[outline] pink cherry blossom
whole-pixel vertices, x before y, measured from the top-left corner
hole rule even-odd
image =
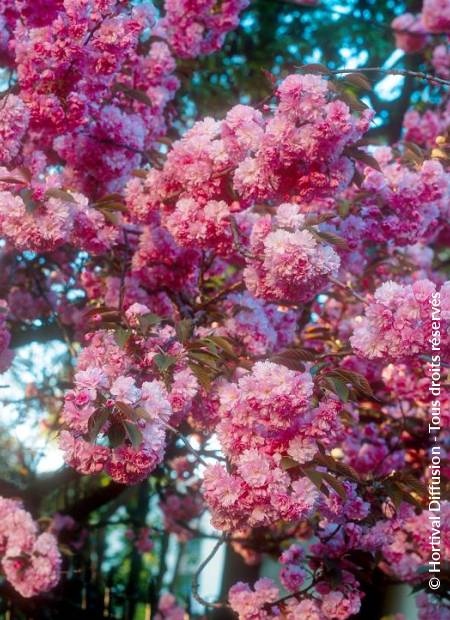
[[[11,584],[22,596],[27,598],[52,589],[59,582],[60,574],[61,558],[54,535],[48,532],[38,533],[38,529],[30,514],[24,510],[18,501],[0,498],[0,513],[1,517],[0,536],[0,543],[1,565],[7,579]]]

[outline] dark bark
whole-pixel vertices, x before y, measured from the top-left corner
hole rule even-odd
[[[45,343],[54,340],[64,341],[64,335],[59,326],[55,322],[38,327],[32,327],[25,329],[14,329],[12,330],[11,348],[16,348],[27,345],[32,342],[36,342]]]
[[[129,570],[128,581],[126,592],[127,605],[125,611],[124,620],[133,620],[135,613],[137,600],[140,591],[140,587],[139,579],[142,567],[142,554],[134,544],[131,553],[130,572]],[[129,509],[130,520],[138,527],[144,527],[148,511],[149,495],[149,490],[148,481],[143,481],[137,490],[137,506],[133,509]]]
[[[88,517],[90,513],[100,508],[104,505],[114,500],[123,493],[131,488],[115,482],[110,482],[107,486],[96,489],[95,491],[86,497],[76,502],[63,511],[64,513],[70,515],[77,521],[82,522]]]
[[[372,574],[372,578],[371,583],[363,584],[362,589],[365,595],[363,599],[359,614],[355,616],[355,620],[380,620],[383,616],[386,605],[386,599],[387,587],[386,576],[379,569],[375,569]]]
[[[44,474],[38,478],[34,478],[30,484],[25,487],[20,486],[7,480],[0,480],[0,496],[8,498],[14,498],[21,499],[26,507],[33,515],[38,516],[39,508],[43,500],[51,493],[58,490],[59,488],[80,477],[80,474],[73,470],[68,468],[64,468],[55,472]]]

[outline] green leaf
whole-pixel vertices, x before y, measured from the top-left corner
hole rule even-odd
[[[109,410],[105,408],[100,408],[93,413],[90,417],[88,421],[88,441],[94,442],[98,435],[101,430],[108,419],[110,414]]]
[[[124,213],[128,211],[126,206],[122,203],[118,202],[104,202],[100,203],[94,203],[90,206],[100,211],[105,215],[110,212],[116,212],[118,211]]]
[[[4,176],[0,177],[0,182],[4,183],[15,184],[20,184],[25,185],[27,182],[23,179],[11,176]]]
[[[194,362],[189,362],[189,366],[199,382],[202,387],[206,389],[210,388],[212,382],[216,375],[203,366],[200,365]]]
[[[92,327],[95,328],[99,327],[102,324],[108,323],[112,324],[114,330],[118,329],[120,323],[121,317],[120,312],[116,309],[106,310],[96,309],[86,313],[85,316],[86,320],[90,322]]]
[[[122,83],[117,83],[112,88],[113,92],[123,92],[125,95],[150,107],[153,105],[151,100],[145,91],[137,89],[132,88]]]
[[[352,112],[362,112],[370,108],[351,92],[344,92],[340,91],[339,98],[345,102],[348,106]]]
[[[217,356],[210,352],[194,350],[195,351],[189,350],[189,358],[199,362],[207,366],[213,370],[218,371],[216,363]]]
[[[157,366],[160,371],[163,372],[167,371],[169,368],[177,363],[178,358],[174,356],[167,354],[163,353],[159,353],[154,356],[153,360]]]
[[[333,233],[326,231],[319,231],[315,230],[314,233],[315,236],[319,237],[319,239],[342,249],[350,249],[345,239]]]
[[[96,306],[89,308],[90,309],[85,312],[85,317],[87,318],[93,316],[97,314],[101,314],[114,312],[118,313],[118,312],[117,308],[112,308],[105,306]]]
[[[326,482],[332,487],[341,498],[345,501],[346,497],[346,492],[345,488],[342,483],[333,476],[327,473],[323,473],[323,477]]]
[[[281,468],[285,470],[291,469],[298,466],[300,464],[292,458],[287,456],[281,458],[280,464]]]
[[[135,169],[130,173],[135,177],[145,179],[148,175],[148,170],[142,169]]]
[[[142,331],[146,333],[150,327],[152,327],[161,323],[163,319],[162,317],[156,314],[152,313],[147,313],[138,317],[138,321]]]
[[[210,336],[204,339],[207,342],[211,342],[219,347],[226,353],[231,357],[236,357],[233,347],[232,343],[226,338],[221,336]]]
[[[178,323],[177,323],[175,327],[177,336],[180,342],[184,344],[192,337],[194,324],[192,320],[188,319],[183,319]]]
[[[403,499],[402,497],[403,495],[400,490],[395,484],[388,480],[384,484],[384,490],[387,496],[391,499],[394,506],[397,511]]]
[[[370,82],[366,76],[362,73],[352,73],[345,76],[344,81],[359,88],[370,91],[372,90],[372,86]]]
[[[406,142],[404,146],[404,158],[407,162],[411,162],[420,167],[423,163],[425,158],[423,151],[414,143],[410,142]]]
[[[381,168],[377,160],[372,156],[366,152],[357,148],[353,147],[348,147],[343,151],[346,155],[361,162],[374,169],[381,172]]]
[[[325,382],[328,388],[340,398],[344,402],[348,402],[350,392],[348,388],[344,382],[340,379],[332,376],[327,375],[325,378]]]
[[[316,487],[319,491],[324,492],[325,495],[329,495],[328,489],[323,486],[323,473],[310,468],[303,469],[305,474],[309,479]]]
[[[27,182],[31,182],[32,178],[33,178],[33,174],[29,168],[25,166],[19,166],[16,170],[22,175]]]
[[[400,482],[421,497],[425,499],[428,495],[428,491],[426,485],[420,480],[410,473],[408,472],[400,472],[394,476],[398,479],[399,483]]]
[[[310,372],[313,377],[317,375],[320,371],[323,368],[327,366],[327,362],[325,361],[321,362],[320,362],[311,367]]]
[[[423,581],[425,582],[420,582],[413,586],[411,592],[413,594],[415,594],[423,590],[428,590],[429,587],[428,582],[429,581]],[[427,566],[427,570],[428,572],[428,568]]]
[[[59,543],[58,546],[59,549],[62,554],[68,557],[70,557],[74,556],[74,552],[72,550],[68,545]]]
[[[359,189],[362,186],[364,179],[360,172],[355,167],[353,177],[351,183],[356,185]]]
[[[350,202],[345,200],[342,200],[338,202],[338,210],[339,216],[343,219],[345,219],[348,215],[350,211],[351,207],[351,203]]]
[[[54,189],[49,189],[45,192],[45,196],[48,198],[54,198],[67,202],[73,203],[77,204],[75,199],[70,193],[64,190],[56,188],[52,188]]]
[[[115,340],[119,347],[124,348],[130,337],[132,332],[129,330],[120,327],[115,330],[114,336]]]
[[[112,211],[102,210],[101,211],[101,212],[104,218],[110,223],[114,226],[118,226],[120,224],[120,220],[117,213]]]
[[[129,418],[134,419],[136,416],[135,411],[132,406],[128,404],[121,401],[117,401],[116,400],[115,405],[119,410],[120,412]]]
[[[334,218],[335,218],[335,213],[326,212],[321,214],[313,215],[308,215],[305,220],[305,225],[308,226],[316,226],[326,222]]]
[[[141,444],[143,439],[142,433],[136,424],[126,421],[123,424],[127,435],[131,443],[134,448],[138,448]]]
[[[286,366],[292,370],[303,371],[305,370],[305,366],[303,362],[308,361],[313,361],[316,356],[312,349],[292,347],[283,350],[269,358],[272,362]]]
[[[118,447],[124,443],[126,437],[126,433],[123,424],[118,423],[114,423],[110,428],[108,432],[108,437],[111,448],[115,448]]]
[[[26,207],[26,210],[30,213],[31,213],[35,210],[38,205],[37,204],[33,199],[32,195],[32,191],[28,189],[24,189],[19,192],[19,193]]]
[[[117,202],[123,202],[123,198],[120,193],[115,192],[117,193],[112,193],[105,195],[97,200],[94,204],[100,206],[104,203]]]
[[[315,455],[314,462],[321,466],[323,466],[330,470],[340,474],[356,481],[360,480],[358,473],[349,465],[336,460],[332,456],[328,455],[323,452],[323,448],[319,444],[320,454]]]
[[[373,397],[373,392],[371,387],[369,383],[366,378],[361,374],[357,372],[348,370],[343,368],[336,368],[329,372],[327,376],[335,377],[343,380],[347,383],[349,383],[354,387],[360,392],[369,397]]]

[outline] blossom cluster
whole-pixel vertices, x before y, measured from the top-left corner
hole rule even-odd
[[[247,288],[256,298],[262,298],[269,301],[285,301],[299,303],[309,301],[315,297],[317,293],[326,288],[330,276],[336,275],[340,265],[340,257],[332,247],[323,243],[315,237],[313,233],[303,228],[302,215],[298,216],[298,207],[286,203],[279,206],[274,223],[269,215],[261,218],[253,226],[250,239],[250,250],[253,256],[248,261],[248,265],[244,272],[244,277]],[[284,224],[293,228],[285,229]],[[276,221],[278,228],[273,228]]]
[[[387,147],[380,147],[373,152],[380,165],[380,170],[366,168],[364,179],[361,188],[363,192],[360,211],[357,215],[351,215],[341,223],[340,232],[351,244],[358,235],[361,239],[377,243],[383,243],[389,240],[396,246],[402,246],[429,241],[447,221],[450,190],[450,181],[449,176],[442,164],[436,160],[425,160],[418,170],[413,170],[403,163],[393,158],[392,150]]]
[[[20,150],[22,141],[28,128],[30,114],[28,109],[20,97],[15,95],[9,94],[4,99],[1,105],[0,134],[0,165],[12,165]]]
[[[422,15],[424,24],[428,31],[434,33],[445,33],[450,32],[450,5],[448,0],[424,0],[423,2]]]
[[[177,57],[193,57],[213,52],[222,46],[226,33],[238,26],[239,14],[248,3],[244,0],[229,0],[214,8],[212,2],[198,2],[194,7],[181,0],[166,1],[164,14],[159,16],[151,1],[132,6],[122,2],[88,0],[84,2],[72,1],[51,3],[48,7],[38,3],[31,8],[28,2],[10,4],[2,16],[2,37],[0,45],[17,77],[20,96],[8,94],[2,102],[3,113],[0,122],[1,163],[8,165],[24,164],[30,168],[36,153],[55,153],[63,164],[64,186],[92,195],[121,188],[133,170],[146,161],[146,151],[157,146],[155,141],[166,133],[170,116],[169,106],[180,84],[176,74]]]
[[[155,620],[185,620],[186,616],[184,609],[180,606],[178,604],[175,598],[172,594],[168,593],[164,593],[159,599],[158,604],[158,608],[157,612],[155,616]]]
[[[236,383],[224,384],[219,390],[221,405],[221,420],[217,428],[218,434],[225,452],[230,459],[240,458],[244,451],[254,449],[271,456],[280,453],[288,453],[300,462],[305,463],[315,455],[318,441],[333,442],[333,434],[338,430],[339,403],[332,399],[315,407],[311,402],[313,394],[313,381],[309,372],[299,372],[269,361],[255,363],[251,372],[244,373]]]
[[[291,75],[282,82],[276,92],[278,102],[273,114],[265,115],[250,106],[236,105],[221,123],[209,118],[197,123],[177,142],[173,144],[161,171],[153,170],[141,182],[133,180],[127,204],[131,213],[143,221],[153,211],[162,209],[163,214],[175,212],[179,202],[188,199],[196,203],[199,214],[211,200],[226,199],[230,213],[259,201],[282,199],[291,193],[294,202],[306,203],[334,195],[351,181],[354,169],[350,158],[344,155],[345,148],[358,141],[368,129],[372,114],[369,110],[356,117],[345,102],[335,97],[329,88],[327,80],[317,75]],[[231,174],[236,200],[230,199],[227,189],[227,176]],[[187,204],[193,209],[193,204],[182,202],[182,209]]]
[[[433,50],[433,54],[431,59],[431,63],[436,72],[436,74],[442,78],[446,79],[450,79],[450,56],[449,47],[448,43],[437,45]]]
[[[351,522],[352,516],[348,515],[345,523],[337,527],[335,522],[322,519],[322,529],[319,535],[319,542],[314,543],[307,548],[294,544],[284,551],[279,559],[281,565],[280,580],[285,589],[292,595],[281,597],[279,588],[272,579],[263,578],[256,582],[253,591],[248,584],[237,583],[229,591],[229,602],[241,620],[261,619],[268,620],[279,618],[282,611],[289,620],[299,618],[313,618],[317,620],[344,620],[358,613],[364,595],[356,578],[348,569],[349,565],[344,556],[351,558],[353,549],[359,553],[376,554],[382,558],[380,564],[382,570],[398,579],[415,584],[419,578],[419,569],[427,561],[427,530],[426,523],[431,514],[426,511],[417,516],[411,507],[404,504],[394,517],[381,518],[374,527]],[[419,617],[427,620],[431,619],[430,611],[440,609],[434,601],[423,594],[418,599]],[[311,583],[311,575],[321,566],[323,570],[322,577]],[[444,515],[448,513],[449,505],[447,501],[442,505]],[[334,575],[326,570],[327,563],[333,566]],[[446,609],[441,608],[445,618]],[[336,574],[340,579],[336,583]],[[314,596],[313,589],[318,596]]]
[[[349,572],[343,572],[339,590],[332,589],[324,582],[317,584],[316,588],[320,596],[319,600],[312,598],[288,599],[284,606],[284,616],[288,620],[294,620],[301,618],[316,620],[345,620],[359,611],[361,603],[361,595],[357,588],[358,583]],[[273,620],[282,616],[279,601],[284,602],[279,589],[273,580],[268,578],[261,578],[255,583],[253,591],[247,584],[239,582],[232,587],[229,592],[229,599],[232,609],[238,614],[239,620]]]
[[[239,20],[239,13],[248,6],[250,0],[226,0],[220,4],[220,10],[216,10],[215,0],[197,0],[193,2],[188,0],[165,0],[164,6],[165,10],[165,15],[159,26],[166,36],[169,43],[180,58],[190,58],[211,53],[222,46],[226,33],[238,26]]]
[[[409,13],[402,14],[394,19],[391,24],[395,37],[396,46],[408,53],[424,52],[429,44],[433,45],[429,61],[436,74],[442,78],[446,79],[450,78],[450,56],[449,47],[450,25],[450,6],[448,0],[424,0],[422,12],[416,15]]]
[[[246,105],[235,106],[220,123],[209,118],[197,123],[181,139],[172,145],[162,170],[153,169],[143,178],[132,179],[126,187],[126,199],[129,212],[135,221],[150,224],[156,217],[182,247],[213,251],[224,257],[242,253],[239,244],[245,245],[246,268],[244,275],[247,288],[255,296],[270,301],[300,302],[308,300],[325,287],[330,277],[335,275],[340,265],[339,255],[317,235],[315,230],[310,230],[302,212],[316,209],[318,204],[329,201],[352,180],[354,165],[346,150],[359,140],[368,128],[372,115],[369,109],[356,116],[345,102],[335,96],[324,78],[316,75],[291,75],[281,83],[276,92],[278,103],[272,114],[266,115]],[[257,216],[250,209],[256,202],[279,203],[272,214]]]
[[[6,1],[0,21],[0,54],[17,81],[0,103],[0,298],[0,366],[0,373],[11,363],[10,333],[48,332],[75,341],[76,365],[59,414],[61,448],[66,463],[81,474],[102,474],[121,484],[156,483],[162,527],[182,544],[203,533],[205,512],[247,563],[258,564],[266,553],[279,558],[279,584],[263,577],[252,586],[238,582],[229,591],[229,603],[241,620],[345,620],[358,613],[364,597],[364,569],[419,587],[428,552],[426,499],[427,413],[430,397],[421,357],[429,348],[430,333],[439,331],[442,357],[449,352],[450,287],[444,276],[448,261],[450,183],[447,152],[450,111],[447,100],[406,112],[402,140],[394,147],[365,147],[373,113],[352,95],[355,85],[319,67],[283,77],[262,104],[233,106],[220,120],[207,117],[184,130],[171,106],[178,88],[177,58],[188,59],[217,50],[247,4],[246,0],[166,0],[160,15],[151,3],[69,0],[44,3]],[[17,502],[0,499],[0,549],[6,578],[25,597],[49,590],[58,580],[60,560],[52,533],[38,534],[37,525]],[[399,15],[392,24],[398,47],[415,53],[438,41],[427,57],[442,77],[450,70],[446,44],[450,24],[448,0],[425,0],[421,15]],[[141,554],[151,551],[157,530],[135,522],[126,536]],[[182,620],[186,614],[172,594],[161,595],[156,620]],[[71,533],[73,550],[84,543],[71,516],[55,517],[51,531]],[[418,603],[421,620],[439,616],[437,599],[421,594]],[[448,414],[442,413],[442,443],[446,446]],[[29,385],[27,399],[40,394],[35,385]],[[438,320],[431,309],[439,292]],[[448,503],[442,502],[443,516],[448,516]]]
[[[19,250],[28,250],[42,252],[53,250],[66,243],[94,253],[104,252],[115,243],[118,237],[118,230],[107,220],[102,212],[90,206],[87,198],[77,192],[65,192],[52,185],[53,181],[50,177],[48,186],[39,184],[31,189],[25,189],[22,184],[14,191],[10,191],[11,183],[0,192],[0,234]]]
[[[172,492],[167,493],[160,503],[160,508],[163,513],[165,531],[174,533],[180,541],[186,541],[192,538],[193,534],[188,527],[184,527],[183,524],[187,524],[193,519],[199,516],[203,509],[203,503],[200,496],[193,489],[189,489],[189,493],[187,494]]]
[[[432,594],[420,593],[417,598],[418,612],[418,616],[419,620],[430,620],[438,614],[442,620],[450,620],[450,609],[441,605],[438,599],[434,598]]]
[[[428,343],[432,333],[432,300],[436,298],[439,291],[439,323],[443,341],[438,343],[443,353],[448,350],[448,327],[450,303],[450,283],[446,282],[438,292],[434,283],[428,280],[420,280],[411,285],[402,285],[391,281],[383,284],[375,292],[373,301],[369,303],[364,316],[355,319],[355,326],[351,341],[353,348],[360,354],[370,359],[382,357],[397,360],[421,354],[428,349]]]
[[[23,597],[31,597],[54,588],[60,577],[61,558],[54,535],[48,532],[39,533],[37,524],[29,514],[18,501],[0,497],[0,546],[1,566],[8,581]]]
[[[218,329],[216,332],[239,342],[244,350],[256,356],[271,353],[289,345],[294,338],[296,326],[296,315],[290,308],[267,303],[253,297],[248,291],[244,293],[232,294],[228,296],[225,305],[227,316],[222,329]]]
[[[126,538],[131,541],[139,552],[143,554],[152,550],[154,545],[151,536],[151,529],[146,527],[142,527],[136,532],[132,530],[128,530],[126,533]]]
[[[421,147],[432,148],[436,145],[436,138],[445,134],[447,128],[450,124],[450,106],[448,105],[443,109],[428,109],[421,114],[419,111],[412,109],[407,111],[403,119],[404,137],[406,141],[413,142]]]
[[[88,343],[79,356],[74,381],[74,389],[66,393],[62,420],[66,428],[61,434],[60,445],[64,452],[66,461],[81,473],[97,473],[104,470],[116,481],[132,484],[146,477],[161,461],[164,454],[167,423],[178,424],[188,413],[199,388],[197,380],[187,364],[185,353],[180,343],[176,341],[174,328],[167,326],[145,338],[142,327],[145,317],[151,315],[147,306],[135,302],[125,311],[129,328],[128,341],[134,344],[135,350],[126,350],[119,345],[113,330],[101,330],[86,335]],[[158,354],[164,347],[168,356],[176,361],[172,370],[170,386],[166,385],[158,363]],[[94,313],[94,324],[101,316]]]
[[[224,452],[234,466],[232,471],[228,472],[220,465],[214,465],[207,468],[204,475],[203,488],[205,499],[212,512],[214,525],[220,529],[240,528],[247,524],[254,526],[269,525],[281,518],[287,521],[292,521],[309,516],[317,505],[318,497],[317,489],[308,479],[285,471],[282,465],[282,457],[289,457],[302,464],[312,461],[318,450],[318,441],[330,447],[339,435],[339,420],[340,404],[332,399],[325,401],[315,408],[310,405],[313,389],[310,373],[300,373],[270,362],[257,362],[251,372],[243,374],[238,383],[225,384],[219,388],[220,404],[220,420],[217,426],[217,432]]]
[[[408,53],[413,53],[421,51],[427,44],[431,38],[430,35],[436,35],[450,33],[450,6],[447,0],[423,0],[422,11],[418,14],[414,15],[410,13],[405,13],[397,17],[392,21],[391,26],[394,32],[396,46]]]
[[[131,363],[117,345],[111,333],[97,332],[79,358],[74,390],[67,393],[62,417],[67,429],[61,432],[60,446],[68,463],[83,474],[96,473],[106,470],[117,482],[132,484],[146,477],[164,457],[166,424],[172,412],[166,389],[160,381],[145,381],[138,387],[131,373]],[[97,440],[98,435],[109,438],[110,446]],[[106,367],[103,359],[109,359]]]

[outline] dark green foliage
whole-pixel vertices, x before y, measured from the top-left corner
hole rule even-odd
[[[184,111],[183,123],[192,122],[193,114],[198,117],[208,116],[223,117],[231,106],[239,102],[256,104],[264,100],[272,91],[271,74],[276,79],[296,70],[297,66],[312,62],[321,62],[333,69],[350,66],[358,59],[358,66],[381,67],[395,50],[394,39],[390,26],[392,19],[407,10],[414,12],[420,10],[421,2],[388,0],[355,0],[351,2],[323,2],[320,7],[301,6],[285,0],[254,0],[243,14],[240,27],[229,34],[221,51],[208,57],[182,62],[180,67],[183,83],[178,102]],[[397,140],[401,126],[400,121],[405,111],[419,96],[419,91],[423,92],[423,84],[407,78],[400,87],[398,96],[391,101],[384,100],[375,92],[365,93],[383,123],[383,127],[372,130],[373,136],[388,141]],[[419,56],[407,56],[398,60],[394,67],[419,70],[425,68]],[[370,81],[382,79],[381,77],[369,75]]]

